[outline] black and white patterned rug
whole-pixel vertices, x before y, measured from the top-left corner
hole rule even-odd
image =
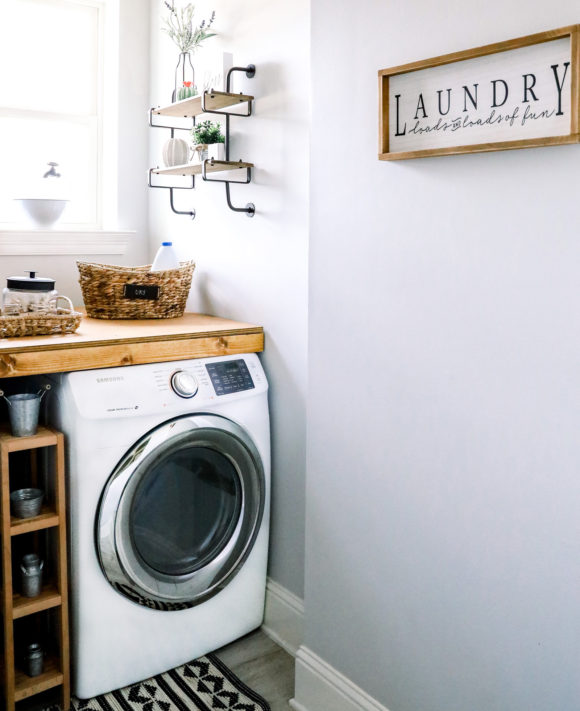
[[[270,711],[270,707],[264,699],[248,687],[224,664],[213,653],[187,663],[170,671],[110,693],[87,700],[72,699],[71,711],[212,711],[216,710],[233,711]]]

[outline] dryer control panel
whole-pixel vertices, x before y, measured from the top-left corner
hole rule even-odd
[[[158,413],[166,417],[178,416],[184,413],[210,408],[217,403],[242,400],[266,392],[268,388],[267,380],[257,355],[253,353],[221,356],[124,367],[74,372],[64,376],[67,386],[72,392],[80,416],[93,419],[107,417],[117,418],[142,416]]]
[[[237,359],[211,363],[207,363],[205,367],[209,375],[215,391],[218,396],[230,394],[255,388],[254,384],[246,363],[244,359]]]

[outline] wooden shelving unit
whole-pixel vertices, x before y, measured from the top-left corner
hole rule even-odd
[[[254,100],[253,96],[228,92],[205,92],[202,103],[202,96],[200,95],[179,101],[163,107],[157,107],[152,110],[152,114],[156,115],[178,117],[196,117],[208,111],[218,111],[246,103]],[[201,105],[205,103],[205,108]]]
[[[242,207],[236,207],[232,202],[230,192],[230,184],[249,184],[252,179],[253,163],[230,161],[230,117],[248,117],[252,114],[253,96],[230,92],[232,72],[244,72],[247,78],[255,77],[256,68],[252,63],[244,67],[232,67],[228,72],[226,79],[226,91],[204,91],[202,95],[192,97],[161,107],[151,108],[149,118],[150,127],[170,129],[172,139],[176,130],[189,131],[196,123],[196,117],[205,114],[217,114],[225,119],[225,161],[204,160],[203,165],[198,163],[150,169],[148,183],[149,187],[169,190],[170,198],[170,207],[175,214],[188,216],[194,219],[196,215],[195,210],[178,210],[174,204],[174,190],[191,190],[195,188],[195,176],[200,174],[204,181],[225,184],[227,206],[230,210],[253,217],[256,211],[254,203],[247,203]],[[187,185],[179,185],[163,184],[170,181],[162,181],[155,183],[152,178],[156,176],[175,176],[188,177]],[[207,177],[212,173],[236,171],[245,169],[246,173],[244,180],[232,179],[228,176],[217,178]],[[175,119],[192,118],[192,126],[175,125]],[[154,117],[165,117],[174,121],[161,124],[161,118],[154,122]],[[236,107],[246,105],[246,112],[236,111]]]
[[[64,468],[64,438],[62,434],[46,427],[39,427],[37,435],[29,437],[16,437],[0,430],[0,524],[2,539],[2,569],[3,585],[2,606],[3,628],[3,674],[4,707],[6,711],[15,711],[17,702],[56,687],[61,687],[61,703],[64,711],[70,708],[69,637],[66,531],[66,503]],[[49,501],[38,516],[27,519],[18,519],[10,515],[10,491],[21,488],[22,483],[18,481],[20,470],[10,473],[10,455],[16,452],[33,451],[50,447],[50,456],[54,457],[50,475],[55,479],[51,483]],[[15,536],[53,529],[55,557],[53,563],[55,578],[46,582],[40,595],[34,598],[22,597],[13,587],[13,544]],[[45,647],[50,641],[58,651],[56,655],[46,657],[42,675],[29,677],[21,668],[15,653],[15,620],[20,620],[29,616],[43,613],[53,610],[57,617],[57,639],[41,641]]]

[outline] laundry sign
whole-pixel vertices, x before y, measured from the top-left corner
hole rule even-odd
[[[579,142],[580,60],[580,25],[560,29],[379,71],[379,160],[392,160],[449,154],[500,150]]]

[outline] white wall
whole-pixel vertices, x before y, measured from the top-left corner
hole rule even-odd
[[[117,192],[118,196],[117,213],[119,229],[135,230],[136,234],[130,241],[127,253],[120,259],[95,259],[94,261],[133,265],[148,263],[148,206],[149,190],[147,185],[149,129],[147,123],[147,115],[149,107],[150,41],[150,29],[149,0],[120,0],[119,85],[118,183]]]
[[[312,0],[312,138],[306,564],[306,646],[392,711],[540,711],[578,708],[580,536],[580,485],[578,476],[580,416],[578,285],[580,249],[577,221],[579,147],[573,146],[395,162],[377,161],[377,69],[571,24],[579,21],[577,1],[493,0],[483,6],[475,0],[431,2]],[[298,687],[297,702],[307,703]]]
[[[205,0],[195,3],[197,21],[216,11],[215,26],[220,36],[206,41],[206,52],[221,49],[233,53],[236,66],[254,63],[257,69],[254,80],[237,73],[233,89],[256,96],[253,117],[232,119],[232,158],[243,158],[256,164],[251,185],[232,186],[232,201],[237,207],[253,201],[258,214],[252,219],[227,209],[224,185],[205,184],[198,178],[195,191],[177,192],[174,200],[178,210],[197,209],[196,220],[171,213],[168,190],[151,190],[150,221],[152,254],[163,239],[171,239],[181,258],[195,258],[197,265],[187,309],[264,325],[267,343],[262,359],[270,382],[273,458],[273,487],[270,577],[297,595],[303,595],[306,343],[308,193],[309,47],[308,0],[294,2],[250,0],[244,3]],[[161,0],[152,0],[151,42],[153,80],[151,90],[151,106],[170,103],[178,51],[160,28],[166,11]],[[159,165],[163,143],[169,136],[169,130],[151,130],[151,165]]]
[[[118,135],[116,141],[117,148],[118,178],[115,199],[117,203],[117,216],[110,215],[112,223],[105,226],[111,229],[118,229],[136,231],[129,239],[126,252],[122,255],[106,255],[76,254],[68,256],[1,256],[0,261],[0,282],[4,287],[6,277],[21,274],[26,270],[36,269],[38,275],[54,278],[59,292],[70,296],[75,304],[82,305],[82,299],[78,280],[77,259],[100,262],[132,265],[146,263],[148,256],[147,231],[147,203],[148,193],[146,172],[148,164],[147,148],[148,142],[147,112],[148,108],[149,66],[149,13],[143,10],[143,0],[119,0],[119,34],[121,38],[118,48],[119,64],[118,91]]]

